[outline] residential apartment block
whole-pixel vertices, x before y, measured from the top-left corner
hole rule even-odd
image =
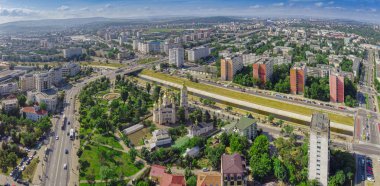
[[[273,60],[269,59],[263,59],[253,64],[253,78],[257,79],[265,83],[268,81],[270,81],[272,76],[273,70]]]
[[[221,59],[221,80],[226,81],[232,81],[234,76],[236,73],[237,72],[243,68],[243,66],[242,57],[240,56],[234,55],[236,56],[232,56]]]
[[[329,167],[330,153],[329,149],[330,133],[330,121],[327,114],[323,113],[314,113],[312,116],[310,131],[309,153],[308,176],[309,180],[316,180],[323,186],[328,186]]]
[[[293,94],[301,94],[304,92],[305,82],[306,84],[307,74],[306,65],[302,63],[295,63],[295,64],[290,70],[290,92]]]
[[[169,49],[169,64],[172,64],[176,66],[177,67],[182,67],[184,63],[184,49],[182,48],[171,48],[173,49]]]
[[[343,76],[336,72],[330,72],[329,80],[330,88],[330,100],[331,102],[340,103],[344,102],[344,76]]]
[[[206,57],[210,55],[210,51],[208,47],[202,46],[203,47],[199,47],[191,49],[187,51],[188,55],[188,61],[193,62],[194,62],[202,58]]]

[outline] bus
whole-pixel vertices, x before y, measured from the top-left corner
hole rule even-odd
[[[71,140],[74,140],[75,134],[74,129],[70,129],[69,135]]]

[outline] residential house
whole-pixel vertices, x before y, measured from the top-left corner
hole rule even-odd
[[[242,136],[244,136],[248,138],[249,140],[253,140],[257,135],[257,121],[251,117],[241,117],[239,121],[237,123],[233,123],[225,126],[222,128],[223,131],[236,133]]]
[[[33,121],[36,121],[40,119],[48,116],[48,111],[40,109],[41,108],[37,105],[32,106],[34,107],[24,107],[21,109],[21,113],[25,116],[25,118],[29,119]]]
[[[222,176],[221,181],[223,184],[223,186],[246,186],[247,184],[246,171],[245,162],[241,155],[240,155],[236,153],[232,155],[224,154],[223,154],[221,158],[221,172]]]
[[[188,136],[192,138],[192,137],[196,136],[200,136],[208,133],[214,129],[213,124],[212,122],[208,123],[201,122],[201,123],[196,124],[189,127],[188,130]]]
[[[164,129],[161,129],[153,131],[152,135],[153,135],[151,139],[150,140],[150,149],[153,149],[157,147],[168,145],[172,143],[172,140],[168,132],[168,130]]]

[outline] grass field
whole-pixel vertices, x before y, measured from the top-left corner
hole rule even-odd
[[[178,148],[180,148],[186,144],[186,143],[190,138],[186,136],[179,138],[176,140],[174,145],[173,146],[173,147]]]
[[[140,144],[140,143],[143,138],[148,139],[151,137],[151,132],[150,134],[149,128],[144,128],[138,131],[128,135],[128,137],[133,145],[138,146],[143,144]]]
[[[153,58],[148,58],[140,59],[136,62],[139,64],[145,64],[153,62],[158,60],[158,58],[157,58],[151,57]]]
[[[106,183],[97,183],[93,184],[85,183],[81,183],[78,185],[83,186],[107,186]],[[115,184],[118,184],[114,186],[122,186],[129,182],[129,180],[124,180],[123,181],[119,181],[119,182]],[[110,183],[107,184],[110,185]]]
[[[25,169],[22,174],[22,179],[27,180],[33,180],[33,179],[35,172],[36,169],[39,162],[39,160],[37,159],[33,159],[30,163]]]
[[[92,140],[102,144],[111,146],[115,148],[116,149],[123,149],[119,142],[117,141],[116,137],[110,134],[94,134],[94,137],[93,135]]]
[[[249,102],[260,105],[264,106],[278,109],[295,113],[303,115],[310,116],[315,112],[320,110],[313,109],[282,102],[261,97],[239,92],[213,86],[192,82],[188,80],[160,73],[155,72],[150,70],[143,70],[141,73],[145,75],[160,79],[174,83],[180,84],[185,83],[189,87],[194,88],[211,93],[230,97],[231,98]],[[331,121],[347,125],[353,126],[354,121],[352,117],[342,115],[333,113],[328,113]]]
[[[96,181],[101,179],[101,171],[107,168],[112,171],[117,178],[119,175],[130,176],[136,173],[141,169],[142,169],[143,165],[138,166],[137,168],[133,161],[132,163],[128,154],[102,146],[87,145],[84,149],[83,153],[80,158],[80,162],[86,162],[81,165],[80,176],[80,180],[86,180],[86,175],[93,173]]]

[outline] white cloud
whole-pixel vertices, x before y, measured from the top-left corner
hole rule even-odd
[[[369,12],[377,12],[377,9],[373,8],[368,9],[371,11]]]
[[[322,2],[318,2],[313,4],[317,7],[322,7],[324,3]]]
[[[328,9],[333,10],[331,9],[338,10],[345,10],[345,8],[344,7],[334,6],[336,7],[332,6],[327,6],[329,7],[325,7],[325,9]]]
[[[335,3],[336,2],[332,1],[330,1],[326,4],[331,5]]]
[[[113,6],[111,4],[107,4],[106,3],[105,8],[111,8]]]
[[[59,7],[58,6],[57,10],[62,11],[66,11],[70,9],[70,7],[65,5],[63,5]]]
[[[263,6],[259,5],[253,5],[248,8],[250,8],[254,9],[261,8]]]
[[[283,2],[279,2],[281,3],[277,3],[271,4],[276,7],[281,7],[285,5]]]
[[[84,7],[84,8],[79,9],[79,11],[88,11],[90,9],[88,7]]]
[[[28,16],[39,13],[37,12],[29,9],[13,8],[0,8],[0,16],[15,17],[21,17]]]

